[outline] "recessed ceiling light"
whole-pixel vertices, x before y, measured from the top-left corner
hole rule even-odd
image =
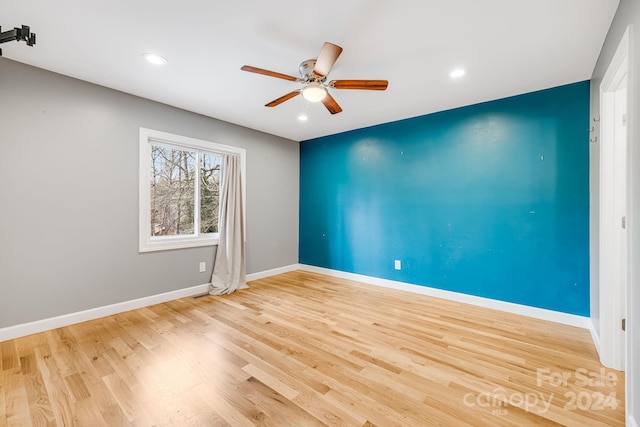
[[[142,56],[144,57],[146,61],[154,65],[163,65],[167,64],[167,60],[163,57],[155,54],[149,53],[144,53]]]
[[[455,69],[450,73],[450,77],[453,78],[458,78],[464,76],[466,72],[464,69]]]
[[[306,121],[308,120],[308,116],[304,114],[300,114],[298,117],[298,120],[301,121]]]

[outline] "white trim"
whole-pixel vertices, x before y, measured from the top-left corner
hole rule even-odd
[[[268,277],[289,272],[302,269],[301,268],[300,264],[291,264],[293,265],[285,266],[281,267],[251,274],[247,274],[246,281],[248,282]]]
[[[585,329],[589,329],[590,317],[569,314],[555,311],[496,300],[460,293],[449,291],[418,285],[350,273],[313,266],[301,264],[300,269],[325,275],[357,281],[373,285],[425,295],[497,310],[577,327]]]
[[[592,340],[596,349],[597,353],[600,354],[600,339],[598,331],[595,327],[591,318],[589,318],[589,323],[588,327],[589,331],[591,334]]]
[[[627,140],[629,156],[627,165],[628,181],[628,203],[627,207],[628,229],[628,254],[629,266],[626,296],[626,319],[627,327],[626,338],[625,373],[627,380],[625,384],[625,406],[628,417],[628,424],[632,427],[639,427],[636,417],[640,416],[637,412],[638,406],[632,403],[638,401],[636,396],[640,391],[637,358],[635,351],[640,338],[639,330],[630,325],[637,325],[638,307],[638,297],[636,292],[640,279],[638,264],[631,261],[637,259],[640,254],[640,242],[638,238],[638,218],[640,218],[640,204],[637,196],[639,188],[637,176],[640,169],[639,155],[640,149],[638,145],[636,126],[637,110],[638,106],[635,102],[638,88],[636,83],[637,65],[638,58],[635,56],[637,51],[636,41],[637,37],[634,33],[634,24],[628,26],[626,30],[629,40],[628,56],[627,95],[628,99],[627,112]]]
[[[625,302],[629,280],[630,255],[627,237],[620,228],[621,216],[629,216],[629,210],[631,182],[629,178],[629,162],[623,169],[618,166],[620,148],[624,148],[622,159],[628,162],[631,140],[628,125],[625,131],[614,114],[620,107],[620,96],[624,99],[624,111],[628,117],[631,112],[629,107],[632,94],[628,90],[631,77],[631,53],[630,49],[631,27],[627,28],[606,71],[599,88],[600,104],[600,153],[599,192],[600,196],[599,213],[599,312],[600,316],[599,327],[599,356],[602,364],[613,369],[625,371],[625,335],[620,326],[620,320],[626,316]],[[626,173],[624,186],[626,193],[621,194],[618,173]],[[631,227],[627,227],[627,235]]]
[[[8,327],[0,328],[0,342],[24,336],[74,324],[128,311],[206,292],[209,290],[210,284],[205,284],[182,289],[123,302],[58,316]]]

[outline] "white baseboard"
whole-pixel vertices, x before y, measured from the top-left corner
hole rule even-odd
[[[267,277],[273,276],[279,274],[285,273],[301,269],[300,264],[291,264],[293,265],[285,266],[281,267],[260,272],[257,273],[247,274],[246,279],[247,282],[260,279]]]
[[[69,325],[99,318],[152,305],[169,301],[201,293],[207,292],[210,286],[209,284],[204,284],[160,294],[86,310],[31,322],[3,328],[0,328],[0,342]]]
[[[110,305],[35,321],[3,328],[0,328],[0,342],[49,330],[99,318],[177,299],[204,293],[208,292],[211,284],[204,284],[187,288]],[[291,265],[247,275],[247,281],[255,280],[270,276],[300,269],[299,263]]]
[[[313,266],[301,264],[300,269],[330,276],[352,280],[383,287],[406,291],[420,294],[454,301],[526,316],[530,317],[578,327],[585,329],[589,329],[591,322],[588,317],[564,313],[551,310],[533,307],[475,296],[423,286],[362,275],[344,272]]]
[[[503,311],[588,329],[594,334],[593,325],[588,317],[574,315],[490,299],[423,286],[394,281],[301,264],[290,265],[247,275],[247,282],[275,275],[297,270],[302,270],[314,272],[330,276],[352,280],[379,286],[426,295]],[[169,301],[207,292],[210,284],[204,284],[187,288],[124,302],[40,320],[23,324],[0,328],[0,342],[77,323]]]

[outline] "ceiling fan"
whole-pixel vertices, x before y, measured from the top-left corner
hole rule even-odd
[[[278,78],[303,84],[303,87],[265,104],[266,107],[274,107],[300,94],[310,102],[322,102],[331,114],[339,113],[343,110],[328,92],[327,88],[342,89],[375,90],[385,90],[388,85],[388,80],[332,80],[327,83],[327,76],[341,53],[343,49],[335,44],[325,42],[317,59],[310,59],[302,62],[299,66],[301,78],[247,65],[242,66],[241,70]]]

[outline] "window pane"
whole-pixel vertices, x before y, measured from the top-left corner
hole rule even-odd
[[[196,172],[195,159],[195,152],[182,149],[151,145],[151,178],[150,182],[151,190],[151,236],[185,235],[194,234],[194,214],[195,176]]]
[[[201,153],[201,159],[200,166],[201,170],[200,191],[200,233],[218,233],[219,193],[221,156],[209,153]]]

